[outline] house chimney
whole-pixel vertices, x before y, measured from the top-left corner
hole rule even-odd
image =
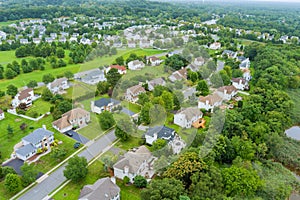
[[[116,183],[116,178],[114,176],[109,179],[111,179],[111,183],[112,181],[115,185]]]
[[[42,125],[42,128],[46,130],[47,130],[46,125]]]

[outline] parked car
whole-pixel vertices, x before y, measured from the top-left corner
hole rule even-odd
[[[80,143],[78,142],[77,141],[74,145],[74,149],[76,149],[80,147]]]
[[[69,135],[67,136],[71,137],[73,136],[73,133],[69,131],[65,133],[67,134],[65,135]]]

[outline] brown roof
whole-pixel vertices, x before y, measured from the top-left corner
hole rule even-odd
[[[226,89],[227,93],[231,93],[230,94],[233,92],[237,92],[237,89],[232,85],[228,86],[225,86],[218,88],[218,92],[219,91],[224,93]]]
[[[20,92],[19,93],[18,99],[21,100],[26,99],[24,98],[30,97],[29,91],[30,92],[34,91],[33,90],[32,88],[28,88]]]
[[[186,119],[188,120],[188,121],[193,119],[193,117],[197,116],[202,117],[203,114],[198,107],[188,107],[190,108],[185,108],[178,111],[177,114],[184,114]]]
[[[50,85],[51,88],[57,87],[57,86],[61,85],[61,83],[68,80],[67,78],[63,77],[64,78],[60,78],[53,81]]]
[[[70,126],[71,126],[71,125],[68,120],[68,116],[65,116],[53,122],[52,125],[56,127],[60,130],[61,130]]]
[[[186,68],[183,68],[177,71],[182,77],[186,79],[187,77],[187,72]]]
[[[149,56],[149,60],[153,61],[152,62],[157,60],[161,60],[155,56],[151,56],[150,58]]]
[[[206,103],[206,101],[208,101],[210,105],[214,105],[217,101],[218,102],[222,101],[222,97],[217,94],[218,93],[214,93],[210,95],[203,97],[205,96],[200,96],[199,99],[200,102]]]
[[[140,85],[136,85],[134,86],[133,86],[127,89],[128,90],[132,92],[130,93],[137,94],[146,92],[144,88]]]
[[[242,84],[246,84],[246,80],[243,78],[232,78],[232,82],[234,82],[239,83],[241,80]]]
[[[71,120],[86,116],[87,115],[90,113],[85,110],[81,108],[75,108],[64,114],[61,116],[63,117],[67,116],[69,121],[70,120]]]

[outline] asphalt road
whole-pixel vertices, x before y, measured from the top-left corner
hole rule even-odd
[[[66,179],[63,174],[66,164],[64,164],[52,173],[45,179],[43,181],[32,188],[18,199],[23,200],[40,200],[44,199],[47,195],[53,191],[63,183]],[[116,138],[116,137],[113,130],[102,137],[96,141],[79,154],[79,156],[82,156],[86,158],[88,162],[98,155],[106,148],[110,146]]]

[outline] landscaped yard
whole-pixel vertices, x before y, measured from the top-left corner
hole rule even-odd
[[[109,175],[108,173],[104,172],[104,168],[102,162],[98,160],[88,167],[89,172],[86,178],[83,180],[79,182],[71,182],[68,184],[61,190],[56,194],[54,195],[53,199],[56,200],[71,200],[78,199],[79,195],[80,195],[80,191],[85,185],[89,184],[93,184],[99,179],[104,177],[108,177]]]
[[[141,108],[142,107],[137,104],[132,103],[127,101],[122,101],[121,103],[122,107],[124,107],[131,111],[135,113],[139,113],[141,109]]]
[[[139,137],[132,137],[132,136],[126,141],[119,141],[116,145],[116,147],[118,147],[124,150],[128,151],[129,149],[133,149],[132,148],[141,146],[142,139]]]
[[[37,113],[38,115],[39,116],[43,114],[45,114],[50,111],[50,107],[53,106],[51,103],[45,101],[40,98],[40,99],[37,100],[33,102],[33,104],[28,110],[27,112],[26,110],[26,115],[30,116],[32,117],[30,113]]]
[[[137,188],[133,185],[128,186],[124,185],[122,181],[121,180],[117,180],[117,185],[120,187],[121,191],[120,196],[121,196],[121,200],[141,200],[140,194],[141,190],[142,189]]]
[[[73,86],[68,89],[67,89],[65,94],[63,94],[63,96],[70,99],[74,99],[85,95],[92,92],[93,93],[95,93],[96,89],[96,85],[89,85],[82,82],[76,81],[72,81],[71,83],[72,85]]]
[[[91,114],[91,122],[86,127],[79,129],[81,130],[76,131],[89,139],[93,139],[102,134],[103,134],[104,131],[101,128],[99,122],[99,120],[96,114],[92,113]]]

